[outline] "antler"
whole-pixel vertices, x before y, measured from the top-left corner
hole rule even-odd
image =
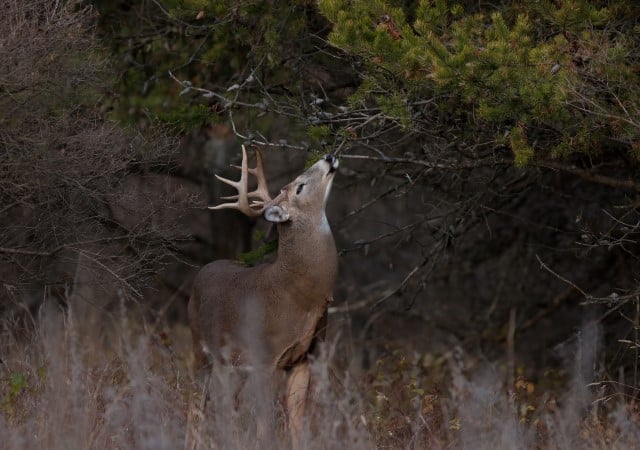
[[[246,148],[242,144],[242,159],[241,166],[232,166],[241,170],[241,177],[239,181],[234,181],[215,175],[217,179],[237,189],[238,193],[237,195],[222,197],[223,200],[236,200],[236,202],[230,203],[225,203],[208,208],[214,210],[229,208],[236,209],[251,217],[262,215],[267,203],[272,200],[269,193],[263,170],[262,156],[260,150],[256,149],[256,168],[248,168]],[[257,180],[257,186],[255,190],[248,192],[248,174],[254,175]]]

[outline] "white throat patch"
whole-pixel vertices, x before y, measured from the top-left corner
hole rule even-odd
[[[325,234],[331,234],[331,231],[329,223],[325,212],[323,210],[319,227],[320,231]]]
[[[333,177],[328,183],[326,188],[323,203],[323,209],[325,208],[329,197],[332,186],[333,181]]]

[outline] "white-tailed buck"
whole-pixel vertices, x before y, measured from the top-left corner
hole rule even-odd
[[[276,224],[279,238],[277,256],[273,262],[247,267],[231,260],[218,260],[203,267],[195,278],[188,308],[190,324],[193,338],[196,368],[202,368],[215,361],[255,367],[274,372],[280,370],[287,371],[286,409],[294,447],[299,446],[310,379],[308,354],[314,342],[324,331],[328,304],[332,302],[333,288],[337,272],[337,255],[334,240],[324,211],[338,163],[334,156],[326,155],[282,189],[274,199],[270,197],[264,175],[261,154],[256,150],[256,168],[248,168],[246,149],[242,146],[241,180],[233,181],[216,176],[222,181],[237,189],[238,194],[224,199],[236,201],[215,206],[210,209],[234,208],[251,217],[261,216]],[[257,188],[249,193],[248,188],[249,173],[257,178]]]

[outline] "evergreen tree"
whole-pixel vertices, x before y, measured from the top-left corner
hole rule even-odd
[[[412,132],[434,123],[447,130],[453,125],[457,137],[475,136],[477,142],[490,141],[490,146],[506,145],[512,150],[517,166],[578,153],[593,157],[614,149],[622,152],[622,159],[637,158],[639,89],[637,64],[638,32],[634,19],[640,11],[634,2],[605,2],[578,0],[558,2],[505,2],[497,8],[490,4],[479,9],[477,2],[420,1],[404,9],[385,1],[355,2],[320,0],[319,9],[334,23],[329,42],[363,61],[363,83],[350,101],[370,100]],[[435,105],[435,110],[426,117],[415,106],[429,101]]]

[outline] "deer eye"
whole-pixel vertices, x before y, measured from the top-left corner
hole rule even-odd
[[[298,185],[296,191],[296,195],[299,195],[302,191],[305,185],[305,183],[302,183]]]

